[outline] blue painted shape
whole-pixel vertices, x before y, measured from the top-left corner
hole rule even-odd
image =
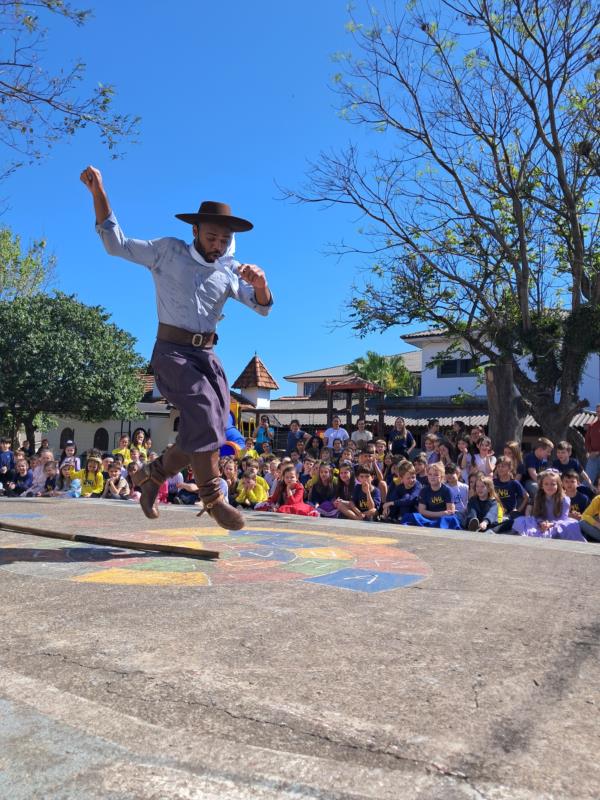
[[[308,579],[304,582],[326,585],[358,592],[375,593],[402,588],[418,583],[424,579],[423,575],[403,573],[392,573],[353,568],[339,570],[326,575]]]
[[[262,559],[286,563],[294,560],[298,557],[294,553],[281,548],[266,545],[262,544],[248,545],[247,549],[234,551],[241,557],[255,560]]]
[[[15,519],[31,519],[42,518],[46,515],[35,513],[14,513],[10,514],[0,514],[0,518]]]

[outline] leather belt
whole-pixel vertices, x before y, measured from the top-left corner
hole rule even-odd
[[[218,340],[217,332],[195,333],[177,327],[162,323],[159,323],[158,327],[157,338],[159,340],[180,345],[191,346],[203,349],[211,348]]]

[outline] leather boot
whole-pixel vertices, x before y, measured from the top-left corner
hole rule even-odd
[[[147,464],[141,469],[134,473],[132,480],[134,484],[140,491],[140,505],[146,517],[150,519],[157,519],[159,515],[157,498],[160,487],[164,482],[174,475],[183,467],[190,463],[190,455],[182,451],[176,444],[167,448],[160,457]]]
[[[220,488],[219,451],[194,453],[191,460],[193,470],[195,475],[200,497],[203,502],[205,509],[218,525],[229,530],[239,530],[244,527],[244,516],[226,501]]]

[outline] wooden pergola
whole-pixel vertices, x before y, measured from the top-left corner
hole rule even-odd
[[[353,397],[358,395],[358,417],[365,417],[366,409],[366,395],[379,395],[381,399],[385,392],[383,388],[374,383],[355,375],[347,375],[342,378],[332,379],[326,379],[317,389],[311,397],[321,400],[325,394],[327,401],[327,426],[331,427],[334,407],[333,399],[334,394],[342,392],[346,394],[346,427],[352,427],[352,411]],[[383,404],[380,404],[379,413],[379,429],[383,431],[384,421],[384,411]]]

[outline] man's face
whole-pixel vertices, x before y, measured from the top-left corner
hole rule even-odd
[[[299,430],[299,426],[297,422],[292,422],[290,426],[291,431],[294,433],[295,433]]]
[[[340,422],[339,418],[335,417],[332,420],[332,426],[334,429],[338,429],[340,426]]]
[[[198,226],[193,226],[194,242],[196,248],[206,261],[212,263],[224,255],[230,245],[232,237],[232,233],[228,228],[218,224],[205,222]]]

